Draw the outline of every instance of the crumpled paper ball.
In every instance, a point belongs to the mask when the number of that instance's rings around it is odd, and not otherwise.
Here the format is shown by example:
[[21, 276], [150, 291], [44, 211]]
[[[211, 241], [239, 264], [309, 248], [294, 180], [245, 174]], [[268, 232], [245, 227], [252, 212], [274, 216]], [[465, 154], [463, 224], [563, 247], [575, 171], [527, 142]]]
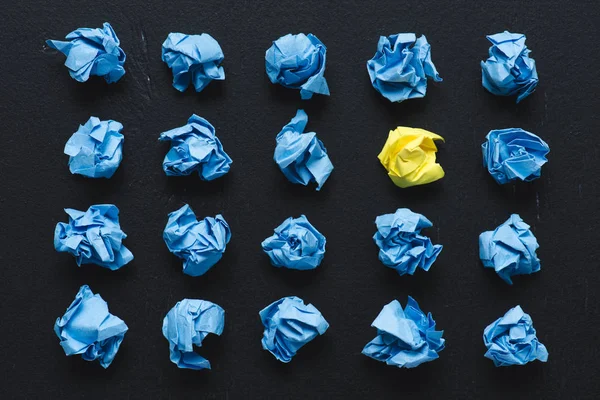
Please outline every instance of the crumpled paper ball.
[[325, 253], [326, 238], [312, 225], [303, 214], [298, 218], [288, 218], [279, 226], [275, 230], [275, 234], [261, 242], [263, 250], [269, 257], [273, 266], [299, 270], [306, 270], [315, 269], [321, 262]]
[[484, 343], [487, 349], [485, 357], [491, 359], [496, 367], [516, 365], [524, 365], [532, 361], [538, 360], [544, 362], [548, 360], [549, 353], [546, 348], [537, 338], [531, 317], [523, 311], [520, 306], [516, 306], [508, 311], [505, 315], [494, 322], [485, 328], [483, 336]]
[[375, 222], [377, 227], [377, 231], [373, 238], [379, 249], [379, 259], [386, 266], [396, 270], [401, 276], [406, 274], [413, 275], [418, 266], [427, 272], [437, 258], [443, 247], [442, 245], [433, 245], [429, 237], [421, 235], [421, 229], [433, 227], [433, 225], [427, 218], [406, 208], [401, 208], [392, 214], [385, 214], [377, 217]]
[[163, 335], [169, 342], [170, 360], [180, 368], [197, 370], [210, 369], [212, 364], [207, 359], [194, 352], [194, 345], [201, 348], [203, 339], [210, 333], [220, 336], [224, 328], [224, 321], [225, 312], [221, 307], [209, 301], [193, 299], [183, 299], [174, 306], [167, 314], [163, 320], [162, 331]]
[[400, 33], [392, 35], [380, 37], [377, 47], [377, 51], [372, 59], [367, 62], [367, 68], [373, 87], [386, 98], [392, 102], [401, 102], [408, 99], [425, 97], [428, 77], [437, 82], [442, 81], [431, 59], [431, 49], [424, 34], [417, 39], [415, 33]]
[[231, 232], [229, 226], [220, 213], [214, 217], [208, 217], [199, 221], [189, 205], [185, 204], [178, 210], [170, 213], [167, 224], [163, 233], [163, 238], [170, 252], [184, 260], [183, 273], [195, 277], [203, 275], [221, 259], [231, 238]]
[[491, 175], [499, 184], [504, 184], [510, 182], [519, 180], [529, 182], [540, 177], [542, 166], [548, 161], [546, 157], [550, 150], [549, 145], [539, 137], [532, 133], [519, 128], [509, 128], [505, 129], [495, 130], [490, 131], [486, 137], [486, 142], [482, 143], [483, 163]]
[[61, 52], [66, 55], [65, 65], [69, 70], [70, 76], [78, 82], [86, 82], [91, 75], [103, 76], [107, 83], [117, 82], [125, 73], [123, 66], [126, 59], [126, 53], [119, 47], [120, 41], [109, 23], [105, 22], [102, 29], [98, 28], [80, 28], [70, 33], [65, 38], [69, 41], [46, 40], [48, 46]]
[[69, 223], [57, 223], [54, 236], [54, 247], [59, 252], [67, 252], [73, 255], [76, 259], [78, 266], [85, 264], [95, 264], [115, 271], [134, 259], [133, 255], [121, 242], [128, 236], [120, 229], [119, 218], [119, 210], [115, 205], [107, 204], [91, 205], [86, 212], [70, 209], [64, 209], [69, 216]]
[[96, 117], [91, 117], [84, 125], [80, 125], [78, 130], [70, 137], [65, 146], [64, 153], [69, 155], [69, 168], [72, 174], [77, 174], [92, 178], [109, 178], [113, 176], [122, 161], [122, 148], [124, 137], [120, 132], [123, 128], [122, 124], [116, 121], [111, 120], [103, 121]]
[[109, 313], [108, 306], [99, 294], [94, 294], [86, 284], [79, 289], [75, 299], [67, 309], [64, 315], [56, 320], [54, 330], [60, 340], [60, 344], [67, 356], [81, 354], [82, 358], [87, 361], [98, 360], [102, 368], [108, 368], [118, 351], [128, 327], [123, 320]]
[[481, 62], [482, 74], [482, 84], [491, 94], [502, 96], [517, 96], [516, 102], [518, 103], [528, 96], [534, 91], [538, 84], [538, 76], [536, 68], [535, 60], [529, 57], [530, 51], [525, 44], [526, 38], [524, 34], [505, 32], [487, 36], [487, 38], [492, 44], [489, 50], [489, 56], [487, 60]]
[[324, 75], [326, 63], [326, 46], [313, 34], [306, 35], [301, 33], [296, 35], [288, 34], [274, 41], [271, 47], [266, 51], [265, 58], [266, 71], [269, 78], [272, 83], [281, 85], [287, 88], [300, 89], [301, 99], [310, 99], [314, 93], [325, 95], [330, 95], [328, 86]]
[[377, 329], [377, 336], [363, 348], [362, 354], [387, 364], [401, 368], [414, 368], [425, 362], [431, 361], [439, 358], [438, 352], [442, 351], [445, 346], [445, 339], [443, 339], [443, 331], [435, 331], [436, 324], [430, 312], [426, 315], [421, 310], [417, 302], [409, 296], [406, 308], [403, 310], [401, 305], [396, 299], [385, 305], [371, 326]]
[[316, 191], [319, 191], [333, 170], [333, 166], [327, 154], [327, 151], [323, 144], [316, 136], [316, 132], [303, 132], [308, 122], [308, 115], [302, 110], [298, 110], [296, 115], [278, 134], [276, 138], [277, 143], [274, 154], [274, 159], [283, 173], [290, 182], [306, 186], [310, 183], [317, 183]]
[[213, 37], [208, 34], [204, 33], [200, 35], [189, 35], [181, 33], [170, 33], [162, 45], [162, 59], [172, 71], [173, 75], [173, 86], [178, 90], [182, 92], [186, 90], [190, 84], [193, 84], [196, 92], [200, 92], [213, 80], [225, 80], [225, 74], [223, 69], [220, 65], [224, 58], [223, 52], [219, 44]]
[[205, 119], [193, 114], [186, 125], [164, 132], [160, 135], [159, 141], [171, 141], [171, 148], [163, 160], [163, 169], [167, 176], [187, 176], [197, 172], [201, 179], [207, 181], [213, 180], [222, 176], [229, 172], [232, 160], [225, 152], [221, 143], [215, 133], [215, 128]]
[[485, 268], [493, 268], [499, 276], [507, 283], [512, 285], [511, 277], [515, 275], [531, 274], [539, 271], [541, 267], [540, 262], [536, 254], [536, 249], [540, 247], [535, 237], [530, 230], [530, 226], [524, 222], [518, 214], [512, 214], [508, 220], [499, 226], [493, 231], [487, 231], [480, 234], [479, 241], [479, 248], [480, 258]]
[[434, 142], [436, 140], [444, 140], [441, 136], [423, 129], [406, 127], [398, 127], [394, 130], [390, 131], [386, 142], [378, 157], [381, 163], [388, 171], [388, 175], [395, 185], [404, 188], [412, 186], [426, 184], [441, 179], [444, 175], [444, 171], [441, 166], [436, 161], [436, 156], [437, 148]]
[[287, 364], [300, 348], [318, 336], [324, 334], [329, 325], [320, 312], [311, 304], [305, 305], [303, 300], [294, 296], [289, 297], [285, 297], [271, 304], [259, 312], [259, 314], [264, 327], [262, 342], [263, 349], [267, 350], [276, 357], [276, 359]]

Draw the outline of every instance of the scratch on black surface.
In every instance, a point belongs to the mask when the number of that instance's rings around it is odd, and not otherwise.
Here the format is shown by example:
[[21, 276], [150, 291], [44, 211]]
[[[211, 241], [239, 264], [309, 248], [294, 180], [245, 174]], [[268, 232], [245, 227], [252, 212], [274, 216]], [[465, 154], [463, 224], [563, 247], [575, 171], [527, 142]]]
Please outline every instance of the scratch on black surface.
[[146, 53], [147, 55], [147, 43], [144, 30], [142, 28], [140, 32], [143, 45], [142, 49], [145, 55]]
[[540, 221], [540, 207], [539, 192], [536, 192], [536, 215], [537, 221]]

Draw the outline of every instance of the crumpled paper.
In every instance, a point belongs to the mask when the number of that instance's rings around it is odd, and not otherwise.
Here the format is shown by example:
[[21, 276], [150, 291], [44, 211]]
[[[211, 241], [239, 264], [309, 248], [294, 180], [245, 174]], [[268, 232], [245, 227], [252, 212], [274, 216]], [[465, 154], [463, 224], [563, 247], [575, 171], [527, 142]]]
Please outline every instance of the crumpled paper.
[[488, 268], [493, 268], [499, 276], [507, 283], [512, 285], [511, 277], [515, 275], [531, 274], [540, 271], [540, 261], [537, 257], [536, 250], [539, 246], [535, 237], [530, 230], [530, 226], [524, 222], [518, 214], [512, 214], [508, 220], [499, 226], [493, 231], [487, 231], [480, 234], [479, 241], [479, 248], [480, 258], [484, 266]]
[[390, 131], [386, 142], [378, 157], [381, 163], [388, 171], [388, 175], [395, 185], [404, 188], [412, 186], [426, 184], [441, 179], [444, 175], [444, 171], [441, 166], [436, 161], [436, 156], [437, 148], [434, 142], [436, 140], [444, 140], [441, 136], [423, 129], [406, 127], [398, 127], [394, 130]]
[[220, 65], [224, 58], [223, 52], [219, 44], [211, 35], [204, 33], [200, 35], [189, 35], [181, 33], [170, 33], [162, 45], [162, 60], [172, 69], [173, 77], [173, 86], [178, 90], [182, 92], [186, 90], [190, 84], [193, 84], [196, 92], [200, 92], [213, 80], [225, 80], [225, 74], [223, 69]]
[[306, 35], [301, 33], [296, 35], [288, 34], [274, 41], [271, 47], [266, 51], [265, 58], [266, 71], [269, 78], [272, 83], [281, 85], [287, 88], [300, 89], [301, 99], [310, 99], [314, 93], [325, 95], [330, 95], [328, 86], [324, 75], [326, 63], [326, 46], [313, 34]]
[[303, 132], [308, 122], [308, 115], [302, 110], [298, 110], [296, 115], [278, 134], [276, 138], [276, 148], [274, 154], [274, 159], [283, 173], [290, 182], [307, 186], [309, 183], [316, 182], [317, 186], [316, 191], [320, 190], [322, 186], [328, 178], [333, 169], [333, 165], [328, 157], [327, 152], [322, 142], [316, 137], [316, 132]]
[[64, 315], [56, 320], [54, 330], [60, 340], [60, 344], [67, 356], [81, 354], [82, 358], [87, 361], [98, 360], [102, 367], [108, 368], [118, 351], [128, 327], [123, 320], [109, 313], [108, 306], [99, 294], [94, 294], [87, 285], [82, 285], [74, 300], [67, 309]]
[[86, 82], [91, 75], [103, 76], [107, 83], [117, 82], [125, 73], [123, 66], [126, 59], [126, 54], [119, 46], [120, 42], [109, 22], [105, 22], [102, 29], [98, 28], [80, 28], [70, 33], [65, 37], [70, 41], [46, 40], [47, 45], [61, 52], [67, 56], [65, 63], [71, 77], [79, 82]]
[[69, 223], [60, 222], [56, 225], [54, 237], [54, 247], [59, 252], [68, 252], [74, 256], [78, 265], [87, 264], [95, 264], [115, 271], [134, 259], [133, 254], [121, 243], [127, 236], [121, 229], [119, 223], [119, 210], [115, 205], [107, 204], [91, 205], [86, 212], [70, 209], [64, 209], [69, 216]]
[[197, 171], [202, 180], [209, 181], [220, 177], [228, 173], [232, 162], [231, 158], [225, 152], [221, 143], [215, 133], [215, 128], [205, 119], [193, 114], [186, 125], [162, 133], [159, 138], [160, 141], [171, 141], [171, 148], [163, 160], [163, 169], [167, 176], [188, 176]]
[[371, 326], [377, 329], [377, 336], [363, 348], [363, 354], [374, 359], [399, 368], [414, 368], [425, 362], [431, 361], [439, 358], [438, 352], [442, 351], [445, 346], [445, 339], [443, 339], [443, 331], [435, 331], [436, 324], [430, 312], [426, 315], [421, 310], [417, 302], [409, 296], [406, 308], [403, 310], [401, 305], [396, 299], [384, 306], [382, 310], [373, 322]]
[[487, 60], [481, 62], [482, 72], [482, 84], [491, 94], [502, 96], [517, 96], [517, 104], [532, 93], [535, 89], [538, 83], [538, 76], [536, 68], [535, 60], [529, 57], [530, 51], [525, 44], [526, 38], [524, 34], [505, 32], [487, 36], [487, 38], [492, 44], [489, 50], [489, 56]]
[[199, 221], [189, 205], [185, 204], [178, 210], [170, 213], [167, 224], [163, 233], [163, 238], [170, 252], [184, 260], [183, 273], [195, 277], [203, 275], [221, 259], [231, 238], [231, 232], [229, 226], [222, 215], [218, 214], [214, 217], [207, 217]]
[[271, 304], [259, 312], [259, 314], [264, 327], [262, 342], [263, 349], [267, 350], [276, 357], [276, 359], [287, 364], [300, 348], [317, 336], [325, 333], [329, 325], [320, 312], [311, 304], [305, 305], [303, 300], [294, 296], [289, 297], [285, 297]]
[[541, 167], [548, 161], [546, 157], [550, 150], [549, 145], [536, 135], [520, 128], [509, 128], [505, 129], [495, 130], [490, 131], [486, 137], [486, 141], [482, 145], [483, 161], [484, 165], [495, 180], [500, 184], [504, 184], [513, 181], [519, 180], [528, 182], [541, 177]]
[[373, 58], [367, 62], [367, 68], [373, 87], [386, 98], [392, 102], [400, 102], [409, 99], [425, 97], [428, 76], [438, 83], [442, 81], [431, 59], [431, 49], [424, 34], [417, 39], [415, 33], [400, 33], [388, 36], [380, 36], [376, 52]]
[[315, 269], [321, 262], [325, 253], [326, 238], [312, 225], [303, 214], [298, 218], [294, 218], [290, 217], [275, 229], [275, 234], [261, 242], [263, 250], [269, 257], [273, 266], [299, 270], [306, 270]]
[[72, 174], [77, 174], [92, 178], [109, 178], [113, 176], [122, 161], [122, 145], [125, 137], [119, 132], [124, 128], [121, 123], [112, 120], [102, 121], [96, 117], [91, 117], [84, 125], [80, 125], [78, 130], [70, 137], [65, 146], [64, 153], [70, 156], [68, 165]]
[[483, 336], [484, 343], [487, 349], [485, 357], [491, 359], [496, 367], [516, 365], [524, 365], [532, 361], [538, 360], [544, 362], [548, 360], [549, 353], [546, 348], [537, 338], [531, 317], [523, 311], [519, 305], [511, 309], [503, 316], [485, 328]]
[[225, 313], [221, 307], [209, 301], [194, 299], [183, 299], [174, 306], [167, 314], [163, 320], [162, 331], [163, 335], [169, 342], [170, 360], [180, 368], [184, 368], [196, 370], [211, 369], [211, 364], [207, 359], [194, 352], [194, 345], [200, 347], [206, 336], [210, 333], [220, 336], [224, 329]]
[[385, 265], [396, 270], [401, 276], [406, 274], [413, 275], [418, 266], [427, 272], [442, 250], [443, 245], [433, 245], [430, 239], [420, 233], [421, 229], [433, 227], [433, 225], [427, 218], [406, 208], [400, 208], [393, 214], [384, 214], [376, 218], [377, 231], [373, 238], [379, 249], [379, 259]]

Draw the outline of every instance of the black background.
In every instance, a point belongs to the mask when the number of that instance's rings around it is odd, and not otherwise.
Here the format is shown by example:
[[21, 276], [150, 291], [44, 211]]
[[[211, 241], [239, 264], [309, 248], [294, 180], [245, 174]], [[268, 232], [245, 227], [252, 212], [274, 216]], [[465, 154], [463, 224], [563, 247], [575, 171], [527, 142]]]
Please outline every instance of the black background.
[[[54, 1], [32, 0], [4, 3], [0, 71], [2, 81], [0, 166], [2, 223], [0, 255], [2, 390], [7, 398], [347, 398], [395, 398], [411, 396], [451, 398], [599, 398], [598, 308], [600, 281], [598, 271], [599, 121], [598, 26], [600, 5], [597, 1], [395, 1], [330, 3], [318, 1]], [[439, 359], [413, 370], [397, 370], [359, 354], [376, 332], [369, 326], [384, 304], [396, 298], [404, 304], [410, 293], [425, 311], [432, 312], [448, 343]], [[426, 98], [393, 105], [371, 88], [365, 64], [374, 54], [379, 36], [399, 32], [425, 33], [432, 46], [432, 59], [445, 81], [429, 85]], [[54, 252], [52, 240], [55, 223], [68, 220], [62, 208], [84, 209], [98, 203], [115, 203], [121, 210], [120, 222], [136, 260], [115, 273], [89, 264], [78, 269], [71, 255]], [[66, 358], [52, 329], [82, 284], [89, 284], [131, 328], [109, 370], [75, 357]], [[427, 216], [435, 226], [424, 233], [445, 247], [430, 272], [402, 277], [379, 263], [373, 239], [375, 216], [406, 206]], [[188, 202], [199, 217], [223, 213], [234, 235], [221, 262], [205, 276], [194, 279], [181, 273], [181, 261], [169, 253], [161, 237], [168, 213]], [[160, 132], [183, 125], [193, 112], [210, 120], [234, 164], [228, 176], [207, 184], [196, 177], [167, 179], [160, 166], [169, 145], [157, 142]], [[274, 39], [290, 32], [312, 32], [328, 46], [326, 75], [332, 95], [301, 102], [299, 92], [270, 85], [264, 70], [264, 53]], [[161, 333], [162, 318], [176, 302], [185, 297], [211, 300], [226, 309], [225, 334], [209, 338], [200, 352], [213, 363], [213, 371], [181, 371], [168, 360], [168, 345]], [[44, 47], [45, 38], [60, 39], [77, 27], [100, 27], [105, 20], [112, 24], [127, 54], [126, 76], [113, 86], [98, 78], [81, 85], [68, 77], [63, 56]], [[489, 44], [484, 35], [507, 30], [525, 33], [541, 78], [537, 91], [520, 104], [488, 94], [481, 85], [479, 60], [486, 58]], [[376, 158], [390, 130], [399, 125], [425, 128], [446, 137], [437, 156], [447, 175], [437, 183], [404, 190], [394, 187]], [[532, 131], [547, 141], [552, 149], [541, 178], [533, 183], [498, 186], [482, 167], [480, 147], [488, 130], [515, 126]], [[281, 364], [260, 346], [262, 328], [257, 312], [271, 301], [294, 294], [318, 307], [332, 327], [301, 350], [289, 365]], [[309, 130], [318, 132], [336, 168], [321, 192], [288, 183], [272, 160], [276, 135], [299, 107], [309, 114]], [[205, 91], [180, 94], [171, 85], [171, 72], [160, 59], [161, 42], [169, 32], [210, 33], [224, 49], [226, 81], [211, 83]], [[511, 213], [519, 213], [538, 237], [542, 272], [517, 279], [511, 288], [479, 263], [477, 236], [505, 221]], [[112, 180], [92, 180], [70, 175], [62, 148], [72, 133], [92, 115], [124, 123], [124, 160]], [[519, 303], [532, 316], [539, 338], [550, 351], [549, 362], [511, 368], [497, 368], [487, 359], [481, 337], [484, 327]], [[316, 271], [296, 273], [271, 267], [259, 245], [285, 217], [303, 214], [328, 238], [324, 262]]]

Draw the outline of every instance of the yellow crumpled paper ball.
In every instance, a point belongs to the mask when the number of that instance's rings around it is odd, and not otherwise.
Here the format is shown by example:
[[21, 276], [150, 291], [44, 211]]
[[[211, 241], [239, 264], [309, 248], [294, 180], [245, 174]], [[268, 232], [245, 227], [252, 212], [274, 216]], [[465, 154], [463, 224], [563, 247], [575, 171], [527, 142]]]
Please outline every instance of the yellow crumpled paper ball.
[[423, 129], [406, 127], [399, 127], [389, 132], [388, 138], [382, 150], [378, 156], [381, 163], [388, 171], [388, 175], [396, 186], [403, 188], [430, 183], [442, 178], [445, 174], [443, 169], [436, 161], [436, 156], [437, 148], [434, 142], [436, 140], [444, 140], [441, 136]]

